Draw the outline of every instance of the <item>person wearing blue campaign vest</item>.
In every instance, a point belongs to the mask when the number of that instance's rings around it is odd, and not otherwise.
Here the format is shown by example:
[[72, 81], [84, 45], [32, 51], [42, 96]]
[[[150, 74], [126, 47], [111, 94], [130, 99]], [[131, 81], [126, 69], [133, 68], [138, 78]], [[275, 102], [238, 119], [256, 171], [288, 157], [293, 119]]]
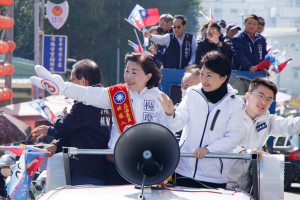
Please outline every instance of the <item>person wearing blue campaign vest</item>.
[[182, 15], [175, 15], [173, 21], [173, 33], [168, 33], [162, 36], [157, 35], [153, 35], [146, 31], [144, 32], [144, 36], [147, 37], [152, 41], [160, 45], [166, 46], [165, 58], [162, 62], [164, 68], [171, 68], [182, 69], [189, 65], [195, 64], [195, 59], [197, 44], [195, 37], [191, 34], [185, 32], [186, 26], [186, 18]]

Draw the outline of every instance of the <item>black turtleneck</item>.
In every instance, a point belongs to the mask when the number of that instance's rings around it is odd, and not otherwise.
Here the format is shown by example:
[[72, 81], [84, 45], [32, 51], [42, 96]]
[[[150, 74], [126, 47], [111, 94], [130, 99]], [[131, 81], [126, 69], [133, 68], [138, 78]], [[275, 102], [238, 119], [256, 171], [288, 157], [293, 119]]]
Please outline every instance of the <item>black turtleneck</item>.
[[203, 93], [208, 100], [209, 101], [214, 104], [221, 100], [228, 92], [227, 86], [227, 82], [225, 81], [219, 88], [213, 91], [209, 92], [205, 92], [202, 87], [202, 89], [201, 89]]

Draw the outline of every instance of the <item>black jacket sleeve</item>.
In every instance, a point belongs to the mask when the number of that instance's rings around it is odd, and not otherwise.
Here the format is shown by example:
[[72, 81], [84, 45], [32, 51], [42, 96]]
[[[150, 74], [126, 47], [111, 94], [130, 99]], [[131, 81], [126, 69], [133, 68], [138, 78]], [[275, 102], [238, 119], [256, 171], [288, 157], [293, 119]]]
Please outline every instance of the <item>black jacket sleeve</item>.
[[89, 113], [85, 110], [83, 109], [88, 109], [92, 107], [93, 106], [86, 106], [80, 102], [75, 102], [70, 112], [70, 113], [65, 114], [62, 118], [58, 117], [55, 121], [54, 123], [54, 127], [58, 133], [60, 133], [63, 137], [67, 137], [77, 133], [76, 132], [76, 131], [81, 128], [86, 126], [86, 121], [88, 117], [84, 114]]

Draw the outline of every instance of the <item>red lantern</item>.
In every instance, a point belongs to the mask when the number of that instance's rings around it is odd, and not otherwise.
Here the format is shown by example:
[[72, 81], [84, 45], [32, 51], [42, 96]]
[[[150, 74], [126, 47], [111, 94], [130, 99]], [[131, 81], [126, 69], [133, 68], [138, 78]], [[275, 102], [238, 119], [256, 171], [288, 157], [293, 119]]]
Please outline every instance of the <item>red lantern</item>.
[[3, 101], [4, 95], [2, 91], [2, 89], [0, 89], [0, 102], [1, 102], [5, 101], [4, 100]]
[[8, 100], [12, 98], [13, 96], [13, 91], [11, 89], [7, 88]]
[[13, 0], [0, 0], [0, 5], [6, 6], [10, 6], [13, 2]]
[[8, 74], [10, 70], [10, 66], [6, 64], [10, 64], [9, 63], [5, 63], [4, 66], [4, 76], [8, 76], [6, 75]]
[[4, 54], [8, 52], [9, 48], [9, 45], [7, 44], [8, 43], [2, 40], [0, 42], [0, 54]]
[[10, 40], [9, 40], [5, 42], [7, 43], [7, 44], [9, 48], [8, 47], [8, 52], [12, 52], [16, 49], [16, 45], [14, 41]]
[[12, 17], [4, 16], [0, 16], [0, 29], [9, 29], [13, 27], [14, 25], [14, 19], [10, 18]]
[[0, 77], [4, 76], [5, 74], [5, 69], [4, 65], [0, 65]]
[[12, 98], [13, 97], [13, 93], [11, 89], [7, 88], [3, 88], [0, 93], [1, 93], [0, 100], [1, 101], [6, 101]]
[[10, 76], [14, 73], [14, 69], [13, 65], [9, 63], [5, 63], [4, 66], [4, 72], [6, 76]]

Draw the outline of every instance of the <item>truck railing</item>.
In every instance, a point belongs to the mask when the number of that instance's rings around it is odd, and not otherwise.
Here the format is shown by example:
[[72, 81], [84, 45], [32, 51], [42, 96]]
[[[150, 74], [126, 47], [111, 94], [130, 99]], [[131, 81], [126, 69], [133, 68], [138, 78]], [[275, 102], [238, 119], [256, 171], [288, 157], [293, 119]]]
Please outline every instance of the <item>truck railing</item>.
[[[241, 154], [233, 153], [209, 153], [205, 155], [205, 158], [214, 158], [229, 159], [233, 159], [250, 160], [251, 164], [251, 169], [252, 179], [253, 189], [252, 193], [254, 198], [257, 200], [259, 200], [259, 188], [258, 167], [258, 156], [257, 154], [245, 153]], [[109, 149], [79, 149], [72, 147], [65, 147], [63, 148], [65, 172], [70, 172], [69, 171], [69, 166], [68, 161], [69, 157], [76, 157], [76, 155], [114, 155], [114, 151]], [[181, 152], [180, 155], [182, 157], [193, 157], [195, 153], [187, 152]], [[70, 174], [66, 173], [66, 176], [67, 184], [70, 184]]]

